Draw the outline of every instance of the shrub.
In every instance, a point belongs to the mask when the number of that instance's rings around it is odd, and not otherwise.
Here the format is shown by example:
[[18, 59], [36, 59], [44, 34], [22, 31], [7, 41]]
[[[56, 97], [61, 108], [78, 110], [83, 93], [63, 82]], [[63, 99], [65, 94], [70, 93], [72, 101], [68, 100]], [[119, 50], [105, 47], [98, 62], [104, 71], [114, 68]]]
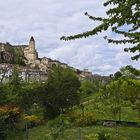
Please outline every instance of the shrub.
[[43, 119], [41, 117], [34, 115], [25, 115], [24, 117], [23, 115], [23, 120], [27, 122], [28, 128], [34, 127], [42, 124], [43, 123]]
[[9, 118], [14, 118], [18, 117], [21, 113], [21, 111], [19, 107], [11, 105], [3, 105], [5, 106], [0, 106], [0, 119], [4, 119], [5, 120]]
[[0, 106], [0, 133], [1, 139], [6, 139], [8, 137], [10, 136], [8, 135], [12, 136], [12, 132], [15, 130], [16, 126], [20, 123], [20, 119], [21, 111], [19, 107], [12, 105], [2, 105], [4, 106]]
[[106, 133], [102, 132], [104, 133], [93, 134], [87, 135], [85, 136], [85, 140], [117, 140], [115, 139], [120, 140], [128, 140], [128, 139], [124, 137], [119, 135], [115, 135], [110, 133]]
[[54, 119], [53, 120], [49, 120], [47, 124], [49, 127], [61, 127], [59, 126], [63, 125], [68, 128], [69, 127], [74, 126], [76, 122], [76, 117], [70, 114], [62, 114], [60, 115]]
[[76, 122], [78, 126], [90, 126], [97, 123], [97, 120], [95, 114], [91, 112], [85, 112], [84, 115], [81, 115], [77, 116]]
[[137, 124], [138, 127], [140, 127], [140, 120]]
[[88, 112], [87, 112], [83, 115], [73, 112], [69, 114], [62, 114], [60, 115], [56, 118], [52, 120], [48, 121], [48, 126], [51, 127], [59, 127], [63, 124], [65, 127], [69, 127], [77, 125], [75, 126], [90, 126], [97, 123], [97, 121], [94, 113]]

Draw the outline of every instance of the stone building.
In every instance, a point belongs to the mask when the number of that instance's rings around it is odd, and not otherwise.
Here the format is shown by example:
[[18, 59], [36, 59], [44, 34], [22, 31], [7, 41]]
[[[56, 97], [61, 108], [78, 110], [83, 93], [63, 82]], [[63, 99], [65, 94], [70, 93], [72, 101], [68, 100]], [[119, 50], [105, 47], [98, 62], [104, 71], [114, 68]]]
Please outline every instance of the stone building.
[[30, 82], [34, 81], [45, 82], [47, 79], [48, 78], [48, 74], [47, 73], [35, 68], [34, 69], [27, 67], [13, 65], [5, 63], [1, 63], [3, 64], [0, 64], [0, 84], [3, 83], [5, 83], [9, 81], [13, 73], [13, 70], [15, 66], [18, 68], [20, 79], [21, 77], [21, 80]]
[[92, 75], [92, 71], [91, 73], [88, 69], [84, 69], [82, 72], [82, 75], [86, 77], [91, 77]]
[[35, 62], [36, 59], [37, 61], [38, 57], [38, 52], [36, 50], [35, 45], [35, 41], [33, 37], [32, 36], [29, 42], [29, 45], [25, 46], [24, 49], [24, 55], [27, 59], [27, 63], [26, 61], [27, 64], [31, 64]]
[[[29, 41], [29, 44], [27, 45], [12, 45], [8, 43], [0, 43], [0, 64], [4, 63], [15, 64], [21, 65], [18, 63], [20, 62], [16, 60], [17, 58], [18, 57], [22, 59], [24, 63], [24, 67], [20, 67], [20, 71], [23, 79], [28, 81], [33, 80], [38, 81], [43, 81], [47, 80], [47, 76], [48, 72], [53, 66], [57, 66], [59, 65], [64, 68], [69, 68], [76, 72], [80, 80], [87, 78], [91, 78], [93, 74], [86, 69], [82, 71], [69, 66], [70, 65], [68, 65], [57, 60], [53, 60], [49, 58], [45, 57], [40, 58], [38, 57], [38, 53], [36, 49], [35, 40], [32, 35]], [[25, 65], [26, 63], [26, 67]]]
[[35, 41], [33, 37], [32, 36], [29, 42], [29, 45], [12, 45], [9, 43], [0, 43], [0, 63], [4, 62], [2, 61], [9, 63], [7, 62], [11, 63], [13, 60], [15, 56], [14, 56], [16, 52], [14, 51], [17, 51], [21, 56], [25, 55], [23, 56], [27, 59], [25, 59], [26, 63], [25, 61], [26, 64], [31, 64], [36, 62], [34, 61], [38, 59], [38, 54], [35, 47]]
[[20, 68], [20, 74], [22, 78], [22, 80], [27, 81], [38, 81], [42, 82], [46, 81], [48, 77], [47, 73], [42, 71], [38, 69], [34, 69], [26, 67], [22, 68], [21, 66]]

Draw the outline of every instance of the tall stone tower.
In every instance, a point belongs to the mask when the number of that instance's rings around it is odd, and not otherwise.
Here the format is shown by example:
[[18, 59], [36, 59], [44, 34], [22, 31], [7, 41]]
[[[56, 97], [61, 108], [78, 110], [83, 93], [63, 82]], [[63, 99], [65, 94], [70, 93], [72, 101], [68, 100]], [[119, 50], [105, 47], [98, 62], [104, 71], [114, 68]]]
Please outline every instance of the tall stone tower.
[[33, 37], [33, 36], [30, 38], [29, 45], [30, 52], [33, 52], [34, 54], [35, 50], [35, 41]]
[[30, 39], [29, 44], [29, 46], [24, 48], [24, 56], [27, 58], [28, 62], [26, 63], [30, 64], [34, 63], [36, 59], [37, 61], [38, 57], [38, 54], [35, 47], [35, 41], [33, 37], [33, 35]]

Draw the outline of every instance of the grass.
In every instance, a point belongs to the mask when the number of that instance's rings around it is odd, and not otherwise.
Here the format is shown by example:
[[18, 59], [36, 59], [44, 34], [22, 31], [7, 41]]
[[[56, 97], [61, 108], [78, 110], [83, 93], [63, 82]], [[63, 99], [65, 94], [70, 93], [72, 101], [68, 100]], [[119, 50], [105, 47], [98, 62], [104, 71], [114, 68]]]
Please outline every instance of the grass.
[[[110, 119], [112, 120], [113, 118], [110, 107], [109, 106], [105, 106], [101, 101], [97, 101], [95, 97], [96, 96], [90, 96], [85, 98], [82, 100], [82, 104], [86, 107], [84, 107], [85, 112], [91, 112], [95, 113], [97, 119], [102, 120], [106, 120]], [[84, 138], [85, 135], [92, 134], [96, 134], [103, 131], [108, 133], [115, 134], [116, 132], [117, 131], [113, 128], [105, 127], [97, 125], [96, 126], [88, 127], [84, 127], [78, 128], [80, 127], [75, 127], [65, 128], [64, 131], [64, 140], [79, 140], [78, 138], [80, 133], [82, 134], [80, 135]], [[42, 125], [44, 126], [39, 126], [35, 128], [29, 130], [29, 140], [52, 140], [47, 137], [53, 136], [57, 130], [58, 129], [48, 127], [47, 125]], [[118, 132], [119, 134], [128, 138], [128, 140], [140, 140], [140, 128], [132, 127], [118, 127]], [[122, 115], [121, 120], [123, 121], [138, 122], [138, 115], [136, 110], [133, 110], [131, 106], [130, 105], [126, 105], [122, 107]], [[78, 112], [82, 113], [82, 110], [79, 108], [75, 107], [73, 111]], [[61, 137], [60, 140], [63, 140]], [[56, 140], [55, 137], [54, 140]], [[81, 139], [83, 140], [85, 139]]]
[[[83, 98], [81, 103], [83, 104], [85, 108], [84, 107], [85, 111], [96, 113], [95, 114], [97, 118], [97, 119], [102, 120], [110, 120], [114, 119], [114, 118], [111, 111], [111, 107], [109, 106], [104, 105], [102, 101], [96, 99], [96, 93], [95, 95], [91, 95], [86, 97], [87, 98]], [[127, 102], [125, 106], [124, 104], [121, 109], [122, 110], [121, 119], [123, 121], [137, 122], [139, 121], [138, 118], [138, 114], [137, 110], [132, 109], [131, 105], [132, 104]], [[76, 113], [77, 112], [79, 111], [80, 113], [80, 109], [76, 109]]]
[[[85, 111], [87, 111], [94, 112], [97, 118], [97, 119], [101, 120], [99, 119], [103, 120], [101, 119], [105, 120], [109, 120], [112, 119], [110, 120], [114, 119], [113, 114], [112, 116], [111, 108], [109, 106], [105, 106], [99, 105], [97, 109], [94, 104], [90, 104], [85, 106]], [[121, 115], [121, 120], [123, 121], [138, 122], [138, 114], [136, 110], [134, 110], [130, 107], [122, 107], [121, 112], [122, 112]]]
[[[64, 131], [64, 138], [67, 140], [78, 140], [79, 135], [79, 131], [80, 129], [81, 136], [84, 137], [85, 135], [97, 133], [102, 132], [102, 131], [110, 133], [115, 134], [115, 130], [114, 128], [110, 128], [101, 126], [95, 126], [91, 127], [87, 127], [77, 128], [79, 127], [66, 128]], [[52, 127], [51, 129], [46, 126], [48, 125], [43, 125], [45, 126], [41, 126], [31, 129], [29, 132], [29, 140], [48, 140], [47, 137], [49, 133], [54, 132], [54, 130]], [[119, 134], [128, 138], [130, 139], [128, 140], [140, 140], [140, 128], [128, 127], [118, 127], [118, 132]]]

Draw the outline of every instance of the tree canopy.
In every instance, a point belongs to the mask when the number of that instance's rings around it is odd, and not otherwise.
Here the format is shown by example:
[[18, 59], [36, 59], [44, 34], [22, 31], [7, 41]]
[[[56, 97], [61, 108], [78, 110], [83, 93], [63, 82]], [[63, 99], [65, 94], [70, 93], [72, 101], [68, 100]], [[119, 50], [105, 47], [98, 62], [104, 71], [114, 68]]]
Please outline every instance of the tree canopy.
[[128, 43], [132, 44], [132, 46], [128, 48], [125, 48], [124, 51], [129, 52], [136, 53], [132, 58], [132, 60], [138, 60], [140, 57], [140, 34], [139, 30], [140, 24], [140, 0], [106, 0], [106, 3], [105, 1], [104, 6], [112, 6], [106, 11], [107, 17], [108, 18], [100, 17], [96, 17], [89, 15], [86, 11], [85, 15], [89, 17], [89, 19], [93, 20], [94, 21], [99, 21], [102, 23], [97, 26], [89, 31], [75, 35], [69, 36], [62, 36], [61, 39], [64, 40], [68, 41], [69, 40], [79, 39], [84, 37], [87, 38], [87, 37], [95, 35], [103, 31], [105, 31], [109, 29], [111, 27], [112, 32], [116, 33], [117, 34], [122, 35], [122, 39], [121, 40], [117, 40], [110, 38], [108, 38], [108, 36], [103, 37], [108, 40], [109, 43], [115, 43], [117, 44]]
[[72, 70], [63, 68], [59, 66], [54, 66], [50, 71], [49, 73], [47, 82], [42, 85], [41, 88], [39, 86], [38, 93], [40, 94], [38, 94], [40, 102], [44, 108], [45, 110], [44, 117], [49, 118], [53, 118], [60, 114], [60, 113], [64, 113], [66, 110], [75, 105], [79, 104], [80, 100], [80, 98], [78, 94], [78, 91], [80, 86], [80, 82], [78, 79], [77, 75]]

